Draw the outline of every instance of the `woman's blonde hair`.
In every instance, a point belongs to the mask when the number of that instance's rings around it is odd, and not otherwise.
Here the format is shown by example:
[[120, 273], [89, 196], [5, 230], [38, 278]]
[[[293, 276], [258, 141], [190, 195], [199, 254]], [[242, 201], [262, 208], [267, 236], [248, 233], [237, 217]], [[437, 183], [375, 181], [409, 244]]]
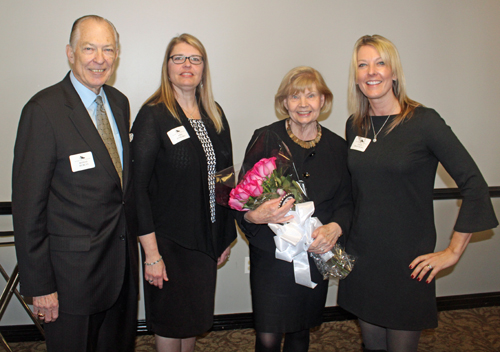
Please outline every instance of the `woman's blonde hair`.
[[333, 94], [327, 86], [321, 74], [313, 68], [305, 66], [299, 66], [289, 71], [284, 77], [275, 96], [275, 108], [278, 113], [282, 115], [288, 115], [288, 111], [283, 102], [291, 95], [299, 92], [303, 92], [307, 89], [311, 90], [314, 86], [318, 92], [325, 97], [325, 101], [320, 113], [328, 112], [331, 109], [333, 101]]
[[198, 50], [203, 58], [203, 65], [204, 65], [201, 82], [196, 88], [196, 95], [198, 100], [198, 104], [201, 104], [203, 108], [219, 133], [223, 130], [223, 126], [221, 116], [221, 111], [215, 102], [213, 96], [208, 58], [206, 51], [202, 43], [195, 37], [189, 34], [185, 33], [171, 39], [166, 49], [162, 67], [161, 82], [160, 86], [156, 92], [146, 101], [145, 105], [154, 105], [163, 103], [174, 117], [180, 121], [180, 111], [178, 111], [175, 96], [175, 92], [172, 83], [169, 79], [168, 70], [168, 62], [174, 47], [180, 43], [185, 43], [193, 47]]
[[390, 67], [395, 78], [393, 81], [392, 88], [394, 94], [399, 103], [401, 110], [397, 117], [391, 123], [386, 133], [388, 133], [406, 119], [411, 118], [414, 110], [421, 104], [409, 98], [406, 92], [406, 84], [403, 70], [399, 54], [397, 49], [393, 43], [384, 37], [379, 35], [365, 35], [358, 39], [354, 46], [349, 73], [348, 94], [348, 107], [354, 126], [358, 133], [364, 133], [365, 137], [370, 128], [369, 107], [369, 100], [362, 92], [357, 84], [358, 51], [362, 47], [368, 45], [373, 47], [377, 50], [385, 64]]

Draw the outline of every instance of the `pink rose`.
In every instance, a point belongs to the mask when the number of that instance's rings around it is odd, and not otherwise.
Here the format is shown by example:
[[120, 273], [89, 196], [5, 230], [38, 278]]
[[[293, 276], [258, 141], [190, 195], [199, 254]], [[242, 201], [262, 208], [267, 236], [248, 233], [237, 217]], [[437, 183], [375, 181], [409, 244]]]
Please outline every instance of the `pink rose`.
[[250, 196], [250, 194], [246, 192], [245, 188], [241, 187], [241, 185], [238, 185], [237, 187], [230, 191], [230, 198], [228, 202], [228, 204], [232, 209], [239, 210], [241, 211], [243, 206], [248, 200]]
[[[256, 174], [251, 170], [245, 174], [245, 178], [240, 183], [237, 187], [240, 187], [246, 189], [246, 187], [248, 184], [252, 184], [257, 183], [260, 187], [264, 181], [260, 176]], [[246, 192], [249, 193], [251, 192]]]
[[245, 191], [246, 194], [247, 192], [250, 196], [254, 197], [257, 197], [261, 195], [263, 191], [263, 187], [261, 186], [262, 182], [262, 180], [252, 180], [242, 185], [241, 185]]
[[242, 203], [239, 201], [233, 198], [230, 198], [228, 202], [229, 207], [232, 209], [240, 211], [249, 210], [247, 209], [243, 209], [243, 207], [244, 203]]
[[246, 193], [246, 189], [240, 185], [237, 186], [237, 187], [232, 190], [231, 189], [230, 196], [232, 198], [234, 198], [240, 201], [246, 202], [248, 199], [250, 195], [247, 191]]
[[246, 173], [243, 181], [242, 182], [242, 183], [246, 183], [252, 181], [259, 181], [261, 185], [263, 181], [263, 178], [256, 173], [254, 169], [251, 169]]
[[265, 178], [271, 174], [276, 168], [276, 157], [272, 157], [267, 159], [264, 158], [255, 164], [251, 171], [257, 175], [263, 178]]

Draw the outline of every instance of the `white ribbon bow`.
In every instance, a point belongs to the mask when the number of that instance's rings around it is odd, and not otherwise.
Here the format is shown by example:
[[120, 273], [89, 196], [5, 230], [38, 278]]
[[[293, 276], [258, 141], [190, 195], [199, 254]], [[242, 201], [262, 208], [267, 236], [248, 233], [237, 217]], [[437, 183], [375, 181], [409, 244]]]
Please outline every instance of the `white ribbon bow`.
[[318, 218], [311, 218], [315, 208], [313, 201], [303, 203], [295, 204], [295, 210], [288, 213], [287, 215], [294, 215], [294, 218], [289, 222], [285, 224], [277, 224], [269, 223], [268, 225], [275, 234], [274, 240], [277, 248], [275, 254], [275, 258], [289, 262], [293, 262], [295, 279], [295, 283], [311, 288], [315, 288], [316, 284], [311, 279], [307, 250], [313, 241], [311, 236], [313, 231], [322, 225]]

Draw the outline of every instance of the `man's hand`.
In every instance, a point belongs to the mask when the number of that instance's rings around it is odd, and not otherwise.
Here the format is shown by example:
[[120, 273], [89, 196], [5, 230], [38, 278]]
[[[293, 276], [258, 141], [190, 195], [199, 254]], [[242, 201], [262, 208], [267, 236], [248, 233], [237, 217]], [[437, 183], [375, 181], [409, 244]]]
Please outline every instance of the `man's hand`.
[[48, 295], [33, 297], [33, 308], [34, 314], [38, 316], [38, 318], [46, 323], [54, 322], [58, 317], [59, 309], [59, 305], [57, 292]]

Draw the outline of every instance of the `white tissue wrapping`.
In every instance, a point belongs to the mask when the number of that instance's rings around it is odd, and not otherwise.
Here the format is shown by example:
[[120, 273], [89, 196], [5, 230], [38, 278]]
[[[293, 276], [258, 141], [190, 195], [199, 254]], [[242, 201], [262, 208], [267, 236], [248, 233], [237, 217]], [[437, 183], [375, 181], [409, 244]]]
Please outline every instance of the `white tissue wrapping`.
[[316, 284], [311, 279], [307, 250], [313, 241], [311, 236], [313, 231], [322, 225], [318, 218], [311, 217], [315, 210], [313, 201], [303, 203], [295, 204], [295, 210], [288, 213], [287, 215], [294, 215], [294, 218], [289, 222], [285, 224], [277, 224], [269, 223], [268, 225], [276, 235], [274, 239], [276, 246], [275, 258], [289, 262], [293, 262], [295, 279], [295, 283], [311, 288], [315, 288]]

